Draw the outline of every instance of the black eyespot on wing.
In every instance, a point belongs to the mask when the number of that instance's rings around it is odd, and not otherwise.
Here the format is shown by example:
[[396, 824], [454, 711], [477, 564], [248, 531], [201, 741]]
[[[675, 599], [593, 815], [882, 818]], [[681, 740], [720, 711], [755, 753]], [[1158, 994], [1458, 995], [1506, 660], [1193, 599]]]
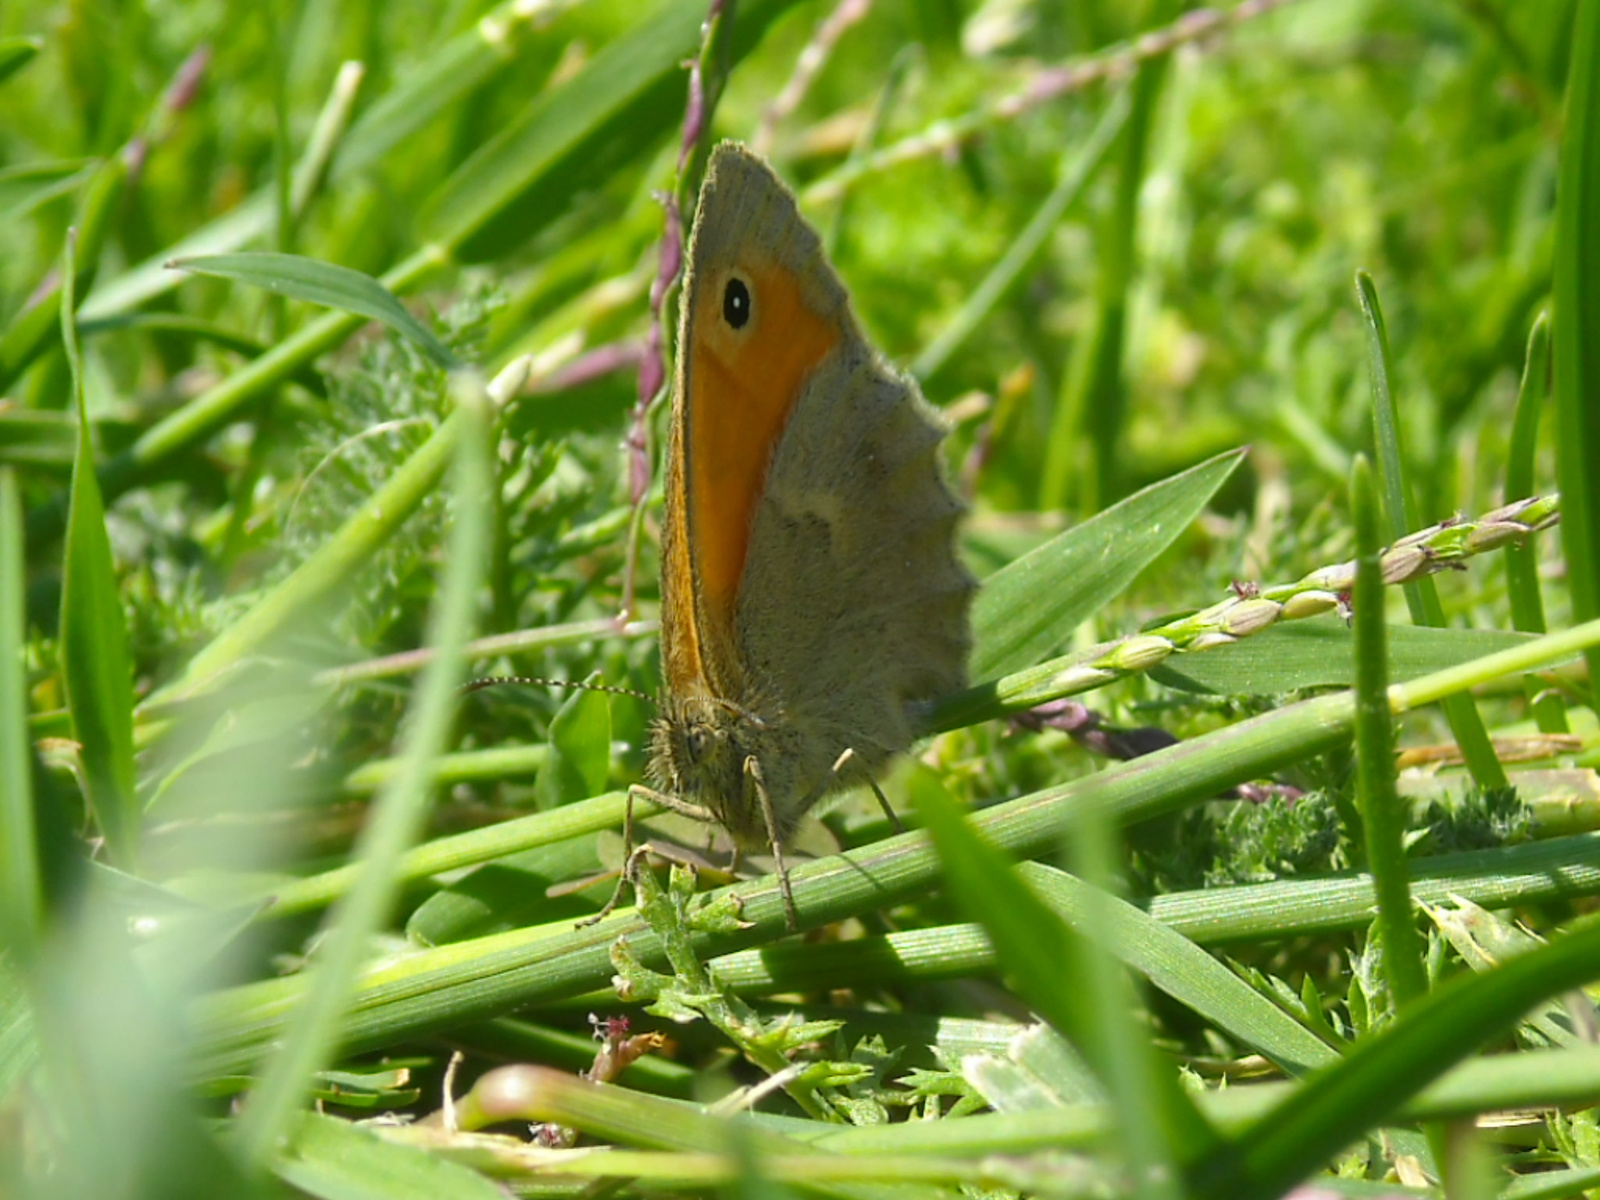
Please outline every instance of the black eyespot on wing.
[[726, 323], [733, 329], [738, 330], [744, 328], [749, 322], [752, 312], [752, 301], [748, 286], [743, 280], [735, 277], [729, 279], [725, 285], [723, 299], [723, 316]]

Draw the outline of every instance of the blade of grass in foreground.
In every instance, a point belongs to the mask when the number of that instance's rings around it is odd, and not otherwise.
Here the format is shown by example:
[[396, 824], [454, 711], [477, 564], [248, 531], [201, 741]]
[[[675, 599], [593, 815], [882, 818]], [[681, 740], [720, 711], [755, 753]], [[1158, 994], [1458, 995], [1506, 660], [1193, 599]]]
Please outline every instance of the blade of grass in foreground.
[[[1125, 1121], [1132, 1121], [1136, 1129], [1123, 1131], [1126, 1167], [1141, 1170], [1171, 1156], [1189, 1162], [1214, 1151], [1219, 1142], [1169, 1068], [1157, 1062], [1142, 1034], [1130, 1027], [1120, 1034], [1108, 1027], [1112, 1021], [1128, 1022], [1131, 1009], [1125, 998], [1119, 1012], [1101, 1001], [1095, 989], [1084, 987], [1086, 972], [1097, 969], [1085, 960], [1094, 950], [1022, 883], [1007, 859], [966, 825], [957, 807], [932, 772], [918, 770], [912, 788], [917, 809], [932, 836], [943, 871], [944, 884], [961, 906], [984, 924], [1000, 958], [1024, 999], [1083, 1054]], [[1178, 1181], [1168, 1173], [1162, 1172], [1172, 1186]]]
[[1364, 455], [1355, 456], [1351, 476], [1351, 504], [1355, 527], [1358, 564], [1353, 602], [1357, 667], [1355, 728], [1358, 765], [1358, 802], [1363, 829], [1351, 835], [1364, 834], [1368, 866], [1374, 878], [1386, 981], [1397, 1007], [1413, 1002], [1427, 992], [1427, 974], [1409, 894], [1409, 874], [1404, 845], [1407, 813], [1395, 789], [1395, 739], [1387, 689], [1384, 589], [1379, 558], [1381, 548], [1377, 500], [1370, 467]]
[[329, 935], [318, 956], [306, 998], [243, 1110], [236, 1135], [245, 1160], [260, 1164], [273, 1155], [310, 1085], [312, 1073], [341, 1037], [338, 1023], [355, 988], [359, 968], [400, 887], [393, 869], [421, 826], [432, 789], [432, 762], [446, 744], [462, 665], [461, 649], [470, 635], [477, 588], [483, 576], [491, 538], [491, 485], [496, 476], [490, 438], [492, 405], [480, 381], [458, 376], [453, 389], [462, 430], [456, 444], [455, 521], [429, 640], [439, 651], [419, 682], [406, 736], [408, 765], [380, 795], [357, 847], [362, 872], [349, 896], [330, 914]]
[[1358, 1044], [1341, 1062], [1317, 1074], [1196, 1170], [1194, 1195], [1219, 1200], [1263, 1200], [1277, 1196], [1318, 1169], [1345, 1144], [1397, 1113], [1402, 1105], [1440, 1075], [1510, 1028], [1535, 1003], [1600, 978], [1600, 918], [1583, 918], [1542, 948], [1512, 959], [1483, 974], [1456, 977], [1407, 1010], [1396, 1021]]

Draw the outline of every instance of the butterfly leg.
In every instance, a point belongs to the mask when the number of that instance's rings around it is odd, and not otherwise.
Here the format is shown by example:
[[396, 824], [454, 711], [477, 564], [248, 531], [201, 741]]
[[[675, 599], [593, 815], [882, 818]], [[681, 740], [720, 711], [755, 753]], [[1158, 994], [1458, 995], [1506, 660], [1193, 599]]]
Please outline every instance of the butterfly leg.
[[636, 796], [661, 808], [704, 822], [714, 822], [715, 816], [709, 809], [683, 800], [678, 797], [638, 784], [629, 786], [625, 807], [623, 834], [623, 853], [624, 865], [615, 890], [600, 912], [577, 923], [578, 928], [591, 926], [605, 919], [617, 906], [624, 888], [630, 884], [629, 874], [636, 849], [634, 842], [634, 803]]
[[874, 794], [882, 810], [897, 833], [905, 833], [905, 828], [897, 814], [890, 805], [871, 773], [853, 749], [847, 748], [839, 756], [832, 768], [831, 773], [835, 778], [843, 778], [846, 767], [854, 767], [864, 779]]
[[790, 932], [798, 932], [799, 928], [797, 913], [773, 808], [758, 761], [753, 755], [744, 760], [744, 773], [753, 785], [769, 838], [784, 904], [787, 926]]

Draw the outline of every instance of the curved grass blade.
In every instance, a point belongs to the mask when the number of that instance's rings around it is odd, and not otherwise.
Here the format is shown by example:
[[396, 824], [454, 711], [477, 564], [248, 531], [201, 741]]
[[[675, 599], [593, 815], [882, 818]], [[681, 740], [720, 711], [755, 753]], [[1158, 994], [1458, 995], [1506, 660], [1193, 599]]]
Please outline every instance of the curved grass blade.
[[[912, 788], [916, 804], [937, 849], [946, 887], [965, 910], [983, 924], [1007, 973], [1029, 1004], [1080, 1050], [1110, 1096], [1148, 1102], [1153, 1110], [1144, 1113], [1158, 1122], [1156, 1149], [1183, 1161], [1193, 1161], [1216, 1146], [1217, 1138], [1172, 1073], [1154, 1059], [1146, 1042], [1135, 1042], [1145, 1052], [1131, 1062], [1110, 1050], [1113, 1034], [1105, 1025], [1118, 1016], [1091, 1002], [1082, 984], [1089, 949], [1080, 936], [1025, 886], [1005, 857], [967, 826], [942, 784], [931, 772], [917, 771]], [[1142, 1040], [1142, 1033], [1129, 1029], [1129, 1037]]]
[[973, 606], [974, 647], [970, 671], [975, 680], [989, 680], [1034, 663], [1064, 644], [1074, 628], [1120, 593], [1189, 526], [1242, 460], [1244, 449], [1227, 452], [1140, 491], [1007, 565], [987, 578]]
[[1381, 1032], [1362, 1041], [1339, 1063], [1321, 1072], [1236, 1137], [1197, 1172], [1194, 1195], [1219, 1200], [1262, 1200], [1279, 1195], [1315, 1171], [1344, 1145], [1399, 1111], [1401, 1106], [1447, 1070], [1511, 1027], [1535, 1004], [1600, 977], [1600, 920], [1590, 917], [1574, 924], [1563, 937], [1480, 975], [1458, 976], [1441, 986]]
[[349, 268], [296, 255], [268, 251], [173, 259], [167, 264], [173, 269], [230, 279], [282, 295], [361, 316], [380, 322], [413, 342], [439, 366], [448, 369], [460, 365], [447, 348], [377, 279]]

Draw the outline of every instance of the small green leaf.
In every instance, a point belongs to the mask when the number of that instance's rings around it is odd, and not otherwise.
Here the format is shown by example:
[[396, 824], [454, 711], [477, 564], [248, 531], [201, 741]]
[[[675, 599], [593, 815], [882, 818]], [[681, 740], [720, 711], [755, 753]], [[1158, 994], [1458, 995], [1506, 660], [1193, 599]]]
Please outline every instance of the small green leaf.
[[610, 705], [605, 693], [577, 688], [562, 705], [550, 725], [551, 753], [541, 767], [535, 786], [540, 807], [548, 809], [597, 795], [604, 789], [609, 769], [611, 744]]
[[974, 680], [985, 681], [1032, 664], [1064, 645], [1074, 628], [1122, 592], [1144, 567], [1166, 550], [1192, 522], [1241, 461], [1245, 451], [1235, 449], [1141, 491], [1057, 537], [991, 575], [984, 582], [973, 609], [974, 647], [970, 669]]
[[301, 256], [269, 252], [250, 252], [173, 259], [167, 264], [170, 268], [231, 279], [279, 294], [362, 316], [379, 322], [412, 341], [438, 365], [447, 369], [458, 366], [458, 361], [427, 327], [410, 314], [398, 298], [376, 279], [353, 269]]

